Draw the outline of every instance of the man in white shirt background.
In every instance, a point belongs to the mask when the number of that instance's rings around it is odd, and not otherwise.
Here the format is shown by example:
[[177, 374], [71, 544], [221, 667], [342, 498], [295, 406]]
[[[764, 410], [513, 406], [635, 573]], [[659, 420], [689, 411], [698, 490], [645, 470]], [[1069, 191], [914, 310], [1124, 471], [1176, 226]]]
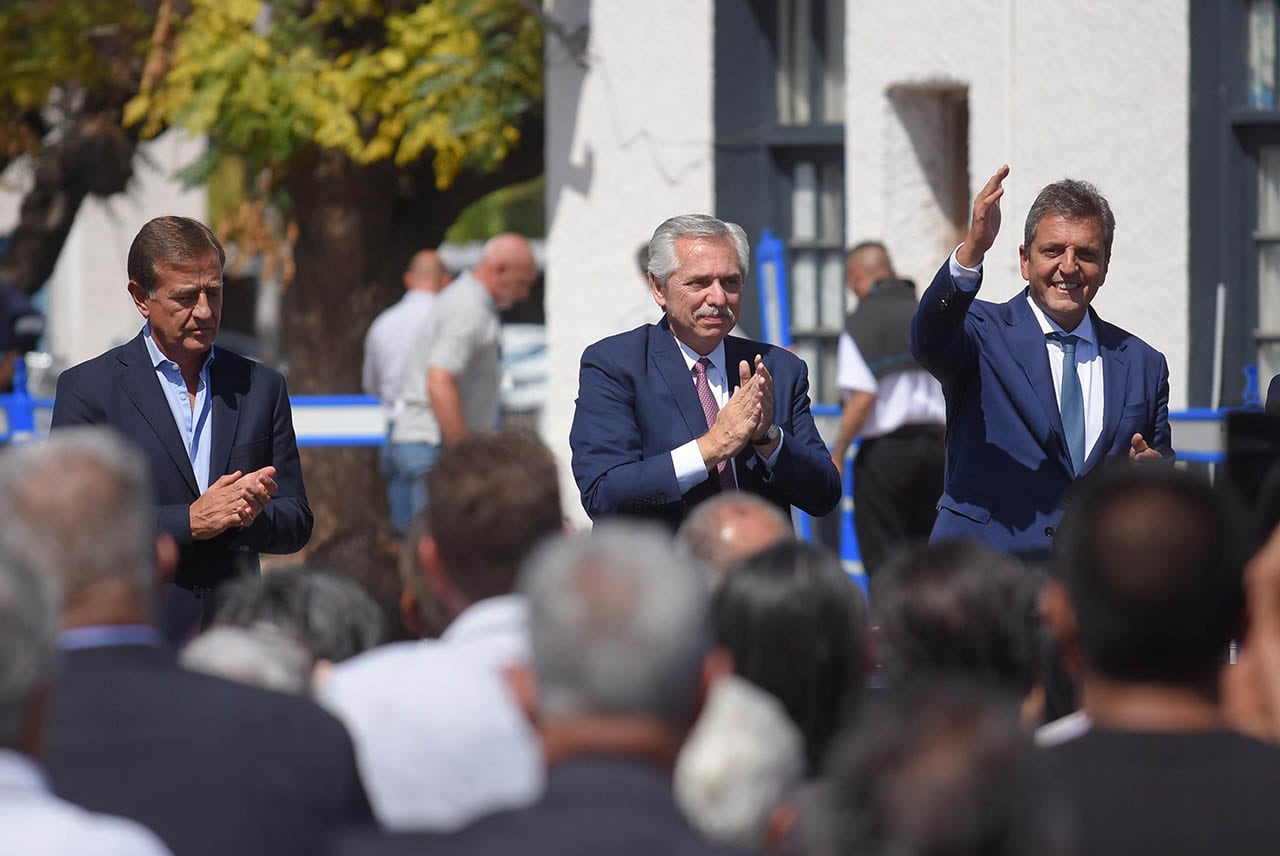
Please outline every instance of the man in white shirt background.
[[[364, 393], [380, 398], [390, 427], [405, 405], [401, 396], [411, 347], [435, 303], [437, 295], [451, 282], [452, 276], [435, 250], [422, 250], [414, 255], [403, 277], [405, 294], [399, 301], [379, 314], [372, 323], [365, 339], [362, 384]], [[412, 514], [412, 489], [414, 478], [422, 476], [402, 454], [403, 448], [387, 442], [381, 450], [381, 469], [387, 484], [387, 493], [392, 522], [401, 533], [408, 527]]]
[[863, 438], [854, 461], [854, 520], [864, 571], [873, 575], [893, 547], [904, 542], [927, 539], [936, 519], [936, 504], [943, 487], [945, 404], [941, 385], [915, 361], [910, 352], [910, 323], [918, 304], [914, 282], [897, 277], [885, 245], [870, 240], [853, 246], [846, 255], [846, 283], [858, 299], [857, 308], [849, 317], [838, 344], [837, 384], [845, 398], [840, 429], [831, 454], [843, 476], [846, 453], [855, 437]]

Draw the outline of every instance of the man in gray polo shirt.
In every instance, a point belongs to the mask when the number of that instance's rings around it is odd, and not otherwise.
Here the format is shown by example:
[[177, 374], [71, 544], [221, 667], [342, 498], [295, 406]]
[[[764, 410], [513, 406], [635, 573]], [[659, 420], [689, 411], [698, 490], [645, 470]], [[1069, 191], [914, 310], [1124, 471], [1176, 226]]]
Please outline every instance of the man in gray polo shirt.
[[414, 477], [413, 514], [417, 514], [427, 503], [425, 476], [443, 445], [452, 445], [474, 432], [494, 429], [499, 413], [499, 312], [526, 298], [538, 272], [530, 244], [520, 235], [507, 233], [494, 237], [485, 244], [480, 262], [461, 276], [441, 295], [413, 343], [402, 394], [404, 409], [396, 419], [389, 442], [397, 446], [396, 457], [409, 467]]

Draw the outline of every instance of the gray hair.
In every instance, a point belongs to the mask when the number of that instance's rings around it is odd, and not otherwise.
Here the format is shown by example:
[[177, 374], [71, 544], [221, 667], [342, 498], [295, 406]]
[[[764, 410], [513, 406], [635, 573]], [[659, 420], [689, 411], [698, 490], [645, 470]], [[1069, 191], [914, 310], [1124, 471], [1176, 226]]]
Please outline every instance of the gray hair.
[[154, 582], [155, 537], [149, 468], [141, 453], [105, 425], [57, 430], [48, 439], [11, 448], [0, 459], [0, 535], [15, 551], [58, 574], [67, 599], [72, 599], [87, 586], [109, 579], [129, 579], [142, 595]]
[[[717, 575], [727, 573], [731, 566], [745, 557], [743, 548], [733, 536], [738, 533], [731, 525], [735, 518], [753, 517], [757, 534], [765, 536], [751, 539], [753, 544], [759, 546], [794, 538], [794, 527], [790, 519], [776, 506], [757, 495], [741, 491], [730, 491], [716, 496], [696, 506], [682, 524], [676, 534], [677, 546]], [[776, 530], [776, 537], [771, 538], [756, 527], [772, 525]]]
[[12, 552], [0, 548], [0, 747], [18, 748], [32, 695], [41, 687], [52, 681], [60, 614], [54, 581]]
[[710, 644], [706, 585], [696, 567], [674, 550], [666, 532], [653, 525], [614, 522], [597, 526], [593, 532], [560, 537], [537, 548], [524, 567], [517, 588], [529, 601], [531, 644], [541, 712], [552, 718], [588, 713], [648, 717], [671, 725], [686, 723], [698, 703], [702, 665]]
[[275, 627], [260, 625], [249, 627], [217, 625], [190, 642], [180, 654], [181, 665], [189, 670], [212, 675], [250, 685], [292, 694], [305, 694], [309, 691], [314, 657], [302, 643]]
[[648, 272], [655, 277], [660, 286], [665, 286], [671, 274], [679, 267], [680, 261], [676, 253], [676, 241], [683, 237], [707, 237], [731, 240], [737, 253], [741, 275], [745, 281], [750, 269], [750, 247], [745, 231], [735, 223], [722, 221], [709, 215], [699, 214], [689, 214], [672, 217], [663, 222], [655, 231], [649, 243]]
[[1086, 181], [1071, 179], [1062, 179], [1043, 188], [1037, 196], [1028, 212], [1024, 227], [1024, 245], [1029, 253], [1039, 223], [1046, 215], [1055, 214], [1072, 219], [1094, 219], [1100, 223], [1103, 233], [1105, 260], [1110, 260], [1115, 227], [1115, 219], [1108, 202], [1093, 184]]

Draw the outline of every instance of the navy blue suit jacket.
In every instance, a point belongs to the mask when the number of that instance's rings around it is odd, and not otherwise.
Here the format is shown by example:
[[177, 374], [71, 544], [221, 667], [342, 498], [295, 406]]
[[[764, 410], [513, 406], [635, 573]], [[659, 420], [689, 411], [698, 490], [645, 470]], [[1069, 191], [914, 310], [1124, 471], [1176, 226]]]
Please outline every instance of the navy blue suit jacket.
[[170, 534], [180, 546], [180, 562], [174, 582], [187, 589], [199, 584], [211, 588], [229, 576], [257, 569], [257, 553], [291, 553], [303, 548], [310, 536], [314, 518], [307, 502], [285, 381], [276, 371], [218, 347], [210, 371], [212, 429], [209, 485], [223, 474], [238, 471], [247, 473], [268, 465], [274, 466], [279, 492], [248, 528], [231, 530], [213, 539], [193, 541], [188, 507], [201, 495], [191, 464], [141, 333], [131, 341], [63, 372], [58, 381], [51, 428], [90, 424], [108, 424], [137, 445], [149, 460], [153, 483], [157, 530]]
[[[670, 452], [709, 430], [687, 366], [665, 318], [659, 324], [643, 326], [590, 345], [582, 355], [578, 396], [570, 438], [573, 471], [585, 509], [593, 521], [618, 514], [656, 518], [676, 527], [695, 505], [719, 492], [718, 480], [709, 478], [681, 495]], [[840, 483], [829, 452], [817, 431], [809, 408], [807, 367], [801, 359], [782, 348], [731, 336], [725, 338], [725, 356], [732, 390], [740, 386], [736, 365], [761, 353], [774, 382], [774, 421], [787, 435], [771, 473], [767, 475], [750, 445], [734, 461], [738, 487], [762, 496], [789, 513], [792, 504], [813, 515], [828, 514], [840, 499]]]
[[[931, 541], [958, 538], [978, 539], [1008, 552], [1048, 548], [1062, 514], [1061, 500], [1074, 478], [1042, 331], [1026, 299], [1027, 289], [1002, 305], [974, 299], [977, 292], [960, 290], [951, 279], [948, 260], [943, 265], [923, 297], [912, 324], [911, 345], [915, 358], [943, 384], [947, 411], [945, 484]], [[1103, 363], [1104, 408], [1102, 434], [1086, 459], [1085, 473], [1110, 456], [1127, 456], [1135, 432], [1166, 457], [1172, 456], [1168, 409], [1168, 367], [1163, 355], [1132, 334], [1102, 320], [1089, 309]]]

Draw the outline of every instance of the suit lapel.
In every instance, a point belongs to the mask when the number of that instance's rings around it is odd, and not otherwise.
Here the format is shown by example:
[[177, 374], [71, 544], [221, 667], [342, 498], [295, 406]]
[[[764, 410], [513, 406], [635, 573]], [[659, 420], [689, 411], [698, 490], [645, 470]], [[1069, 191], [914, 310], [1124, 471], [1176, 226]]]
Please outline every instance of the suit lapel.
[[199, 492], [189, 457], [158, 379], [143, 337], [142, 332], [121, 353], [121, 387], [154, 433], [195, 497]]
[[1057, 439], [1057, 462], [1068, 474], [1075, 475], [1065, 438], [1065, 434], [1048, 359], [1044, 333], [1027, 303], [1024, 291], [1005, 304], [1007, 311], [1006, 322], [1009, 326], [1009, 337], [1013, 359], [1020, 365], [1043, 412], [1053, 436]]
[[666, 383], [676, 403], [681, 416], [693, 438], [697, 438], [707, 431], [706, 421], [687, 366], [665, 318], [649, 330], [650, 364]]
[[210, 367], [211, 422], [210, 471], [209, 477], [211, 483], [226, 472], [240, 414], [241, 399], [249, 386], [245, 366], [238, 361], [233, 361], [225, 350], [219, 349]]
[[1125, 351], [1125, 343], [1112, 326], [1102, 321], [1094, 314], [1092, 319], [1100, 353], [1103, 363], [1104, 404], [1102, 430], [1097, 442], [1086, 460], [1086, 471], [1094, 466], [1107, 455], [1116, 440], [1116, 434], [1126, 398], [1127, 381], [1129, 366]]

